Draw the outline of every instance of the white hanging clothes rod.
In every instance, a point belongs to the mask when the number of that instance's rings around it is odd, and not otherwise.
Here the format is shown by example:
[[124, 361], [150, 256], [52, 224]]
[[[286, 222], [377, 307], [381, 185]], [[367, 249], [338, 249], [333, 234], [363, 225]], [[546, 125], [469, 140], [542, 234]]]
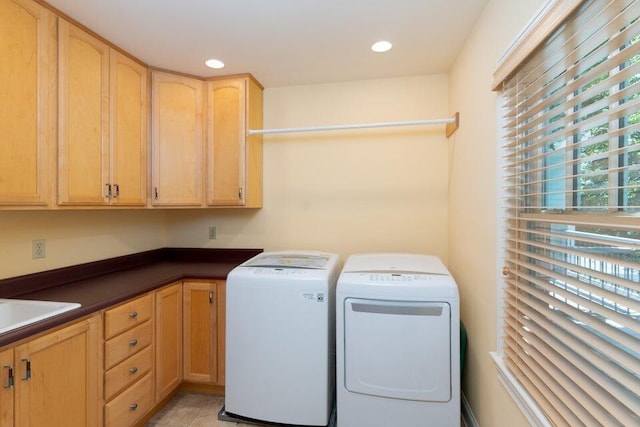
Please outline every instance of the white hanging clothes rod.
[[252, 129], [248, 130], [248, 135], [271, 134], [303, 132], [342, 130], [370, 128], [390, 127], [424, 125], [429, 125], [446, 124], [446, 137], [450, 136], [459, 128], [459, 113], [455, 113], [454, 117], [443, 119], [421, 120], [394, 122], [386, 122], [359, 124], [343, 125], [318, 126], [314, 127], [283, 128], [275, 129]]

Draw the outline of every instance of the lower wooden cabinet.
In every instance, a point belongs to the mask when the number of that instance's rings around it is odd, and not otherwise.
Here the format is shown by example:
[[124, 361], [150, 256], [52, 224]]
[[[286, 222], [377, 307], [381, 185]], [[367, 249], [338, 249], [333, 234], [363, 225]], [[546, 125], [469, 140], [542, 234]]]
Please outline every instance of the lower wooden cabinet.
[[105, 310], [101, 319], [99, 314], [15, 345], [0, 350], [0, 427], [44, 426], [48, 425], [71, 427], [115, 426], [120, 427], [138, 425], [185, 381], [214, 387], [219, 393], [224, 384], [225, 322], [225, 280], [188, 280], [175, 283]]
[[95, 316], [32, 339], [0, 353], [0, 361], [2, 365], [2, 387], [0, 393], [0, 426], [41, 426], [54, 425], [76, 427], [101, 425], [99, 401], [99, 359], [97, 350], [99, 343], [98, 327], [99, 319]]
[[224, 385], [225, 319], [225, 281], [194, 281], [190, 280], [183, 283], [184, 301], [183, 327], [184, 341], [184, 381], [214, 385]]
[[13, 348], [0, 352], [0, 368], [2, 369], [0, 385], [0, 427], [13, 427], [14, 411], [14, 392], [13, 385], [15, 380], [14, 367], [14, 353]]
[[122, 393], [105, 405], [105, 426], [114, 426], [121, 427], [134, 425], [146, 414], [154, 407], [153, 388], [153, 378], [151, 373], [147, 373], [142, 379], [138, 381], [128, 388]]
[[134, 382], [140, 379], [152, 370], [153, 364], [153, 356], [152, 347], [149, 346], [105, 372], [104, 389], [105, 400], [108, 401], [112, 399]]
[[153, 332], [154, 322], [153, 299], [150, 293], [105, 311], [104, 316], [104, 425], [117, 427], [133, 425], [153, 409], [154, 405], [153, 372]]
[[161, 289], [155, 293], [156, 317], [156, 339], [155, 352], [156, 358], [155, 375], [156, 383], [155, 392], [156, 402], [160, 402], [179, 386], [182, 381], [182, 363], [183, 357], [182, 334], [183, 300], [182, 282]]

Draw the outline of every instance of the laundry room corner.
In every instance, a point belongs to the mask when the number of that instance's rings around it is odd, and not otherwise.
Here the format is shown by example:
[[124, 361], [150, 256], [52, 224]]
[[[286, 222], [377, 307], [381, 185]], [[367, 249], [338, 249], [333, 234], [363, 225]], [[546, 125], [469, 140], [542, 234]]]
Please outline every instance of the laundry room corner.
[[[384, 251], [427, 253], [437, 255], [446, 262], [447, 251], [448, 175], [448, 140], [443, 125], [377, 129], [366, 129], [335, 132], [314, 132], [264, 136], [264, 199], [262, 209], [239, 212], [232, 209], [196, 211], [172, 211], [167, 213], [167, 246], [188, 247], [261, 247], [266, 250], [305, 249], [320, 249], [340, 254], [343, 259], [353, 253]], [[450, 117], [447, 74], [298, 86], [265, 88], [264, 128], [331, 125]], [[217, 240], [208, 240], [208, 228], [216, 225]]]

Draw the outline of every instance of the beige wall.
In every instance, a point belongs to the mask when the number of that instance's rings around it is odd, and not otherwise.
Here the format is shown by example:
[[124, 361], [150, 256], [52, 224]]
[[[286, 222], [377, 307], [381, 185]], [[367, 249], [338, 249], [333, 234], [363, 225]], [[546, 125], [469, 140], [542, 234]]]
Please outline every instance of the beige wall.
[[[119, 211], [58, 211], [53, 212], [35, 211], [0, 211], [0, 279], [112, 257], [153, 249], [165, 246], [165, 238], [164, 211]], [[31, 244], [33, 239], [46, 239], [46, 259], [32, 259]]]
[[504, 427], [528, 426], [527, 422], [497, 380], [497, 373], [489, 353], [496, 350], [497, 339], [496, 314], [500, 303], [497, 299], [498, 274], [497, 209], [498, 198], [497, 167], [497, 95], [491, 92], [492, 74], [501, 55], [543, 4], [544, 0], [491, 0], [450, 73], [450, 105], [461, 112], [461, 127], [450, 143], [449, 242], [449, 266], [460, 287], [462, 318], [468, 331], [469, 343], [463, 389], [481, 426]]
[[[443, 125], [432, 127], [413, 127], [288, 134], [264, 136], [264, 208], [256, 211], [220, 210], [168, 212], [168, 245], [206, 247], [257, 247], [269, 250], [294, 249], [314, 249], [336, 252], [344, 257], [353, 253], [373, 251], [398, 251], [432, 253], [447, 259], [447, 143]], [[265, 89], [265, 128], [275, 128], [410, 120], [448, 117], [448, 77], [440, 75]], [[208, 241], [208, 225], [217, 226], [218, 240]]]
[[[401, 251], [434, 253], [447, 260], [447, 143], [442, 126], [434, 126], [287, 135], [266, 137], [264, 149], [264, 208], [260, 210], [238, 210], [234, 209], [171, 211], [100, 210], [96, 211], [0, 211], [0, 279], [167, 246], [202, 247], [256, 247], [271, 250], [294, 248], [334, 251], [344, 255], [367, 251]], [[447, 75], [436, 75], [333, 84], [267, 89], [265, 93], [265, 127], [305, 126], [449, 117]], [[35, 239], [46, 239], [47, 255], [45, 259], [31, 260], [31, 241]], [[218, 240], [208, 241], [208, 225], [217, 226]]]

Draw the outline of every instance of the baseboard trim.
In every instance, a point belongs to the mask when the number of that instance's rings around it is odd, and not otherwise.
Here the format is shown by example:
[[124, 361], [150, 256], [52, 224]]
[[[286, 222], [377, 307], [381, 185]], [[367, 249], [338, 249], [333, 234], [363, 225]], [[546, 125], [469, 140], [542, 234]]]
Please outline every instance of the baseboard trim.
[[463, 392], [461, 396], [462, 408], [462, 421], [465, 427], [479, 427], [479, 424], [465, 395]]

